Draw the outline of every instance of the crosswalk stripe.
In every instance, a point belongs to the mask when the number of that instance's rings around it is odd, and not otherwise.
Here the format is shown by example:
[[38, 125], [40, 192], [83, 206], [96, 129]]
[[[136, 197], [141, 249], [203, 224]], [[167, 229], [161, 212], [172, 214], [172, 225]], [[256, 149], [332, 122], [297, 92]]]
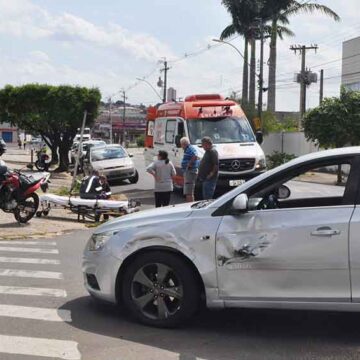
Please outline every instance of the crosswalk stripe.
[[10, 263], [29, 264], [49, 265], [59, 265], [61, 260], [51, 259], [29, 258], [28, 258], [8, 257], [0, 257], [0, 263]]
[[11, 247], [6, 247], [0, 246], [0, 252], [13, 252], [30, 253], [34, 253], [53, 254], [59, 254], [59, 251], [56, 249], [49, 249], [35, 248]]
[[81, 356], [79, 351], [77, 342], [60, 340], [39, 338], [15, 336], [0, 335], [0, 353], [14, 354], [19, 355], [26, 355], [31, 356], [57, 358], [67, 360], [80, 360]]
[[56, 309], [42, 308], [10, 305], [0, 304], [0, 317], [10, 317], [28, 319], [48, 321], [61, 322], [72, 322], [70, 310]]
[[48, 271], [20, 270], [14, 269], [1, 269], [0, 267], [0, 276], [13, 277], [35, 278], [52, 279], [63, 279], [63, 277], [62, 273], [58, 272]]
[[30, 287], [8, 286], [0, 286], [0, 294], [15, 295], [23, 295], [36, 296], [57, 297], [61, 297], [65, 298], [67, 295], [66, 291], [61, 289], [44, 288]]
[[56, 246], [56, 242], [37, 241], [0, 241], [0, 245], [37, 245], [52, 246]]

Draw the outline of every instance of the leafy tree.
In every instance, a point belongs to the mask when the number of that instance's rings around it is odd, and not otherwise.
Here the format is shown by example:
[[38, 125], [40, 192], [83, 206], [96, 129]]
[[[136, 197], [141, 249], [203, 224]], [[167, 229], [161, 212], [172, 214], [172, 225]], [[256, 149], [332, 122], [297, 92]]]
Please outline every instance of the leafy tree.
[[[334, 97], [324, 99], [320, 106], [308, 112], [304, 117], [303, 124], [305, 135], [307, 139], [316, 143], [321, 147], [326, 148], [337, 148], [349, 145], [360, 145], [360, 92], [346, 90], [345, 88], [341, 88], [341, 93], [339, 98]], [[338, 172], [338, 182], [341, 183], [341, 167]]]
[[36, 84], [29, 84], [23, 86], [15, 87], [9, 85], [0, 90], [0, 121], [6, 121], [30, 133], [36, 133], [40, 134], [50, 148], [53, 155], [59, 154], [59, 166], [58, 171], [64, 171], [68, 169], [69, 162], [69, 158], [68, 154], [77, 130], [82, 124], [84, 110], [88, 111], [86, 126], [91, 126], [96, 118], [101, 98], [99, 90], [95, 88], [90, 89], [82, 87], [62, 86], [56, 86]]

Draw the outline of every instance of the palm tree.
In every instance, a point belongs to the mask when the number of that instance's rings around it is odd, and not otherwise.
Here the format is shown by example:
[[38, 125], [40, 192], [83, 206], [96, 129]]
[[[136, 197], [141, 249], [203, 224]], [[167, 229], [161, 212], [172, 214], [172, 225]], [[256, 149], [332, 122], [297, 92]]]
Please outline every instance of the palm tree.
[[[222, 2], [232, 17], [232, 24], [225, 28], [221, 35], [221, 39], [228, 39], [236, 33], [244, 37], [244, 60], [242, 88], [242, 97], [243, 101], [248, 102], [250, 105], [255, 106], [256, 81], [256, 41], [258, 37], [256, 28], [259, 17], [260, 18], [268, 19], [273, 16], [274, 11], [278, 12], [287, 8], [292, 0], [222, 0]], [[289, 33], [290, 31], [286, 29], [279, 28], [280, 33]], [[250, 62], [249, 61], [249, 44], [251, 49]], [[250, 76], [249, 73], [249, 66], [250, 68]]]
[[283, 39], [283, 35], [292, 35], [287, 32], [278, 32], [279, 23], [288, 24], [289, 22], [288, 17], [302, 13], [307, 13], [311, 14], [315, 12], [320, 12], [330, 17], [336, 21], [340, 21], [340, 18], [333, 10], [326, 6], [315, 3], [310, 3], [306, 2], [302, 3], [298, 1], [291, 0], [288, 7], [272, 17], [270, 48], [269, 66], [268, 89], [268, 110], [274, 112], [276, 109], [276, 78], [277, 56], [277, 38]]
[[249, 71], [248, 64], [249, 56], [248, 52], [249, 40], [245, 30], [240, 26], [236, 26], [235, 24], [231, 24], [224, 29], [220, 36], [220, 40], [225, 40], [230, 38], [234, 36], [235, 34], [239, 34], [243, 35], [244, 39], [244, 46], [243, 57], [244, 61], [242, 81], [242, 100], [246, 102], [248, 102], [248, 91]]
[[[251, 41], [251, 23], [253, 22], [254, 14], [252, 0], [222, 0], [223, 4], [231, 15], [232, 19], [232, 24], [226, 27], [221, 34], [220, 39], [223, 40], [228, 39], [236, 34], [238, 34], [244, 37], [244, 49], [243, 54], [244, 60], [242, 84], [242, 100], [245, 102], [249, 102], [249, 44]], [[254, 56], [253, 52], [251, 56]]]

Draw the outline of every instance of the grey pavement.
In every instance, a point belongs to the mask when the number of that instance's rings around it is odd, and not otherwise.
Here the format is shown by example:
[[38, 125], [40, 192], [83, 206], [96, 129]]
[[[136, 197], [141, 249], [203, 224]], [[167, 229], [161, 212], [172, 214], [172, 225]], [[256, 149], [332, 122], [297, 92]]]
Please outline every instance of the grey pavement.
[[[26, 353], [36, 354], [43, 351], [49, 355], [57, 353], [60, 344], [62, 351], [59, 357], [49, 356], [43, 359], [80, 359], [91, 360], [109, 359], [114, 360], [179, 360], [194, 360], [198, 359], [217, 360], [251, 359], [327, 359], [359, 359], [360, 334], [358, 330], [360, 314], [298, 311], [240, 310], [203, 311], [185, 327], [173, 330], [156, 329], [140, 325], [132, 321], [125, 312], [112, 305], [97, 305], [89, 297], [83, 287], [83, 280], [81, 272], [81, 253], [91, 232], [83, 231], [69, 235], [58, 237], [55, 245], [12, 245], [25, 251], [27, 248], [58, 249], [60, 254], [33, 254], [1, 250], [3, 246], [0, 241], [0, 260], [5, 256], [16, 256], [24, 258], [35, 258], [59, 260], [60, 265], [18, 264], [1, 264], [1, 268], [57, 272], [63, 274], [63, 279], [20, 278], [13, 276], [0, 276], [0, 292], [6, 285], [10, 290], [20, 286], [66, 290], [67, 297], [0, 294], [0, 359], [5, 360], [40, 360], [40, 355], [27, 356]], [[16, 309], [3, 314], [4, 305], [65, 310], [64, 316], [71, 316], [72, 321], [57, 321], [25, 319], [22, 314], [15, 316]], [[23, 351], [22, 355], [1, 353], [4, 348], [15, 351]], [[19, 341], [14, 344], [14, 338]]]

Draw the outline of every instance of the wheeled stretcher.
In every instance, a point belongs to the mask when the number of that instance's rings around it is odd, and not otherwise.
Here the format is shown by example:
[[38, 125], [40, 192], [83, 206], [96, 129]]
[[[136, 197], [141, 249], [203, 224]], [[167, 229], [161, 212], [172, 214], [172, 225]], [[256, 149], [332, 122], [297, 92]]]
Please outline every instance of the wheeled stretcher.
[[126, 201], [104, 200], [94, 200], [82, 199], [78, 197], [69, 197], [50, 194], [47, 194], [40, 196], [40, 205], [37, 213], [37, 217], [46, 216], [48, 215], [51, 209], [67, 209], [78, 215], [78, 221], [84, 221], [86, 218], [97, 222], [100, 220], [101, 215], [108, 215], [117, 217], [139, 211], [141, 205], [139, 201], [133, 200]]

